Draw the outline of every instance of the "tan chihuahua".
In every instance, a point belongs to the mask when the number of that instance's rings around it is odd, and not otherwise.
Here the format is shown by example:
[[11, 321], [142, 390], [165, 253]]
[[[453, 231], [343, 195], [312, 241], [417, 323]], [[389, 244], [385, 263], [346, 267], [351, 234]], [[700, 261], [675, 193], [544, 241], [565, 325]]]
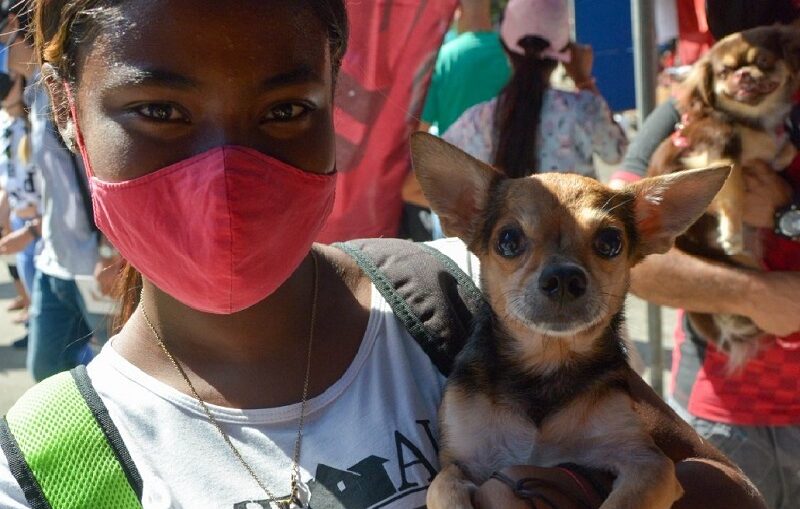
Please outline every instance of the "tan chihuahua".
[[516, 465], [554, 466], [565, 462], [611, 472], [616, 478], [611, 493], [601, 509], [667, 509], [683, 495], [673, 463], [656, 445], [635, 412], [626, 381], [630, 374], [620, 329], [631, 267], [648, 254], [666, 252], [680, 234], [702, 215], [729, 175], [730, 167], [688, 171], [644, 180], [621, 191], [614, 191], [589, 178], [568, 174], [543, 174], [513, 180], [432, 135], [415, 134], [411, 143], [414, 169], [425, 194], [448, 234], [460, 237], [480, 260], [482, 288], [491, 309], [478, 318], [472, 335], [457, 359], [440, 408], [441, 470], [428, 491], [428, 508], [471, 508], [471, 493], [497, 470]]

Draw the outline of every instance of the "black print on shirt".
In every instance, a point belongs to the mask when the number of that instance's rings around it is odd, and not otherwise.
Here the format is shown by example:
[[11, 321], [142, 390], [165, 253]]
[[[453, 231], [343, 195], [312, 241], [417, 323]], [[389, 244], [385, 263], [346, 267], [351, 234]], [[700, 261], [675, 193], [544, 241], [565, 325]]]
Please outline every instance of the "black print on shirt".
[[[435, 468], [438, 445], [431, 430], [429, 420], [417, 420], [417, 424], [423, 428], [429, 444], [417, 444], [399, 431], [394, 431], [396, 456], [393, 460], [372, 455], [343, 470], [324, 464], [318, 464], [314, 478], [308, 484], [311, 496], [310, 509], [380, 509], [405, 497], [426, 489], [437, 473]], [[232, 509], [274, 509], [267, 500], [251, 500], [235, 504]], [[409, 480], [410, 474], [420, 468], [425, 474], [425, 485]], [[399, 472], [401, 482], [398, 487], [393, 484], [388, 469], [396, 466]], [[434, 453], [428, 452], [427, 458], [424, 451], [432, 448]]]

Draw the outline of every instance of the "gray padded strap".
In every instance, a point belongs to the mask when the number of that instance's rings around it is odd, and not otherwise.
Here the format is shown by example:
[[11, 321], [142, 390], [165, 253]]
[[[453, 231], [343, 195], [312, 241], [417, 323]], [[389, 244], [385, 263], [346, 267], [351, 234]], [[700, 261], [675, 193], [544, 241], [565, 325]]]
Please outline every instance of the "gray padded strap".
[[471, 330], [473, 316], [484, 304], [482, 296], [470, 278], [451, 260], [430, 247], [399, 239], [363, 239], [335, 245], [354, 258], [390, 305], [396, 315], [442, 373], [446, 375], [450, 373], [455, 356], [462, 348]]

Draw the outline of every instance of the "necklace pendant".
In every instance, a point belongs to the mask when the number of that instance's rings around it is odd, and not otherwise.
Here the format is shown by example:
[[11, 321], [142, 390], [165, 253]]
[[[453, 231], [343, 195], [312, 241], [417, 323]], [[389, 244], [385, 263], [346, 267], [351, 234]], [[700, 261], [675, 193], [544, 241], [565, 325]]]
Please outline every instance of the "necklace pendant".
[[291, 495], [285, 498], [275, 500], [275, 505], [276, 503], [278, 509], [306, 509], [306, 507], [300, 499], [293, 495]]

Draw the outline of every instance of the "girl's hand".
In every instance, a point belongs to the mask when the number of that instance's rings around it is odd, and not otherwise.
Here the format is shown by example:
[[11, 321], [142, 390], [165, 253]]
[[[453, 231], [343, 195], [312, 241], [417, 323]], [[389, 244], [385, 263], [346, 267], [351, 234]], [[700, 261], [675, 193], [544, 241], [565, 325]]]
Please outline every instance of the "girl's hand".
[[[529, 466], [519, 466], [505, 469], [500, 473], [508, 479], [504, 480], [492, 478], [481, 486], [474, 496], [473, 505], [478, 509], [530, 509], [531, 507], [539, 509], [575, 509], [598, 508], [605, 498], [595, 490], [592, 485], [578, 474], [561, 468], [544, 468]], [[523, 491], [516, 493], [510, 483], [517, 484], [522, 479], [526, 480], [522, 485]], [[610, 488], [613, 481], [609, 475], [602, 480]], [[532, 497], [522, 498], [526, 495], [535, 495]]]
[[593, 50], [591, 46], [587, 45], [582, 45], [572, 42], [570, 45], [571, 58], [569, 63], [564, 64], [565, 70], [570, 77], [579, 88], [583, 85], [592, 81], [593, 57]]

